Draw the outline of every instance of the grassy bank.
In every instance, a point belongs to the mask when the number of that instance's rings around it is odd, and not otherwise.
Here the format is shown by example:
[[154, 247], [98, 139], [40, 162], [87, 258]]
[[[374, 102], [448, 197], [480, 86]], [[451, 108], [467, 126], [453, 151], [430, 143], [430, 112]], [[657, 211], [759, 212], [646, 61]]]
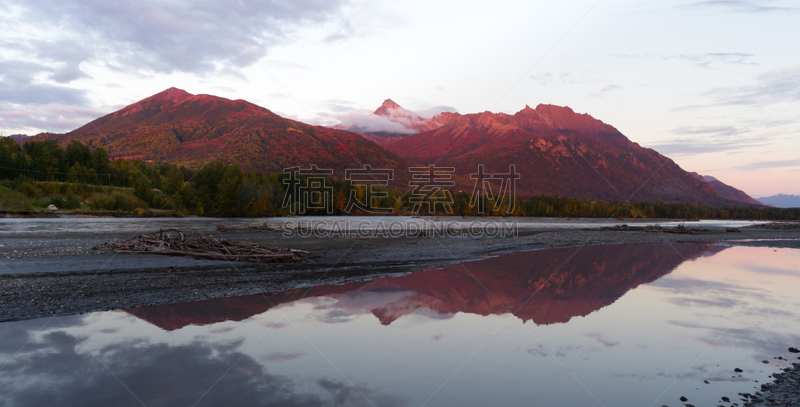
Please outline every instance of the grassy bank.
[[145, 210], [149, 208], [145, 202], [134, 195], [133, 188], [115, 187], [82, 184], [78, 183], [54, 182], [2, 181], [0, 185], [0, 210], [19, 211], [26, 211], [45, 210], [50, 204], [54, 205], [60, 210], [105, 211], [128, 211]]

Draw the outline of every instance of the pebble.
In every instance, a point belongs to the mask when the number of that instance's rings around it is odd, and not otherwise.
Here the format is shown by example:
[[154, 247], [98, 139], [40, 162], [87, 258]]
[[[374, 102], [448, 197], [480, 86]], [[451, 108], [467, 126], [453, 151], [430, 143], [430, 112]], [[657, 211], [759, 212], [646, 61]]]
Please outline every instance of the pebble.
[[774, 380], [770, 383], [761, 385], [760, 391], [753, 395], [744, 392], [742, 395], [746, 401], [743, 406], [746, 407], [764, 407], [770, 405], [779, 405], [800, 406], [800, 389], [797, 383], [800, 378], [800, 363], [793, 363], [792, 367], [783, 369], [778, 373], [773, 373]]

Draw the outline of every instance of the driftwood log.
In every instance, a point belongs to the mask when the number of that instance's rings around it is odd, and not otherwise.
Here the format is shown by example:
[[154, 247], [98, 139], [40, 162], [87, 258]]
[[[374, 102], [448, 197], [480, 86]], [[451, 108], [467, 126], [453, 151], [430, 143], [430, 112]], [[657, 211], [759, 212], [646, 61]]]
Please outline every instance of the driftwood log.
[[114, 241], [105, 243], [97, 248], [110, 249], [117, 253], [150, 254], [172, 255], [202, 259], [253, 262], [287, 262], [304, 260], [309, 252], [287, 248], [265, 246], [250, 242], [232, 241], [221, 238], [191, 234], [187, 235], [176, 229], [169, 229], [137, 236], [125, 241], [118, 239]]

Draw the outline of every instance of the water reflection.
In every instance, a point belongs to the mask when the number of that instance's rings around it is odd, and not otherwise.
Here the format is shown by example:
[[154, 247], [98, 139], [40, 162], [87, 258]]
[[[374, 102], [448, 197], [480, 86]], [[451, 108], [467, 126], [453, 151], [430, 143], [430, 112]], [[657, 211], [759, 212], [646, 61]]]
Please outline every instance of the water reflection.
[[728, 247], [699, 243], [644, 243], [642, 244], [604, 245], [525, 252], [495, 257], [483, 260], [419, 271], [405, 276], [384, 278], [370, 282], [302, 289], [267, 296], [261, 295], [216, 299], [191, 303], [137, 308], [125, 311], [166, 330], [173, 330], [189, 325], [204, 325], [228, 320], [239, 321], [264, 312], [276, 306], [304, 298], [327, 297], [336, 302], [318, 306], [328, 310], [320, 319], [328, 323], [345, 322], [349, 316], [368, 310], [385, 326], [403, 316], [426, 309], [429, 316], [445, 317], [460, 312], [485, 316], [511, 313], [524, 321], [532, 321], [537, 324], [565, 323], [575, 316], [584, 316], [611, 304], [628, 291], [642, 284], [651, 282], [667, 274], [683, 262], [720, 252]]
[[[86, 339], [58, 330], [43, 335], [29, 348], [9, 362], [2, 370], [12, 375], [2, 378], [1, 404], [11, 406], [186, 406], [198, 405], [219, 406], [225, 405], [314, 406], [328, 405], [335, 400], [346, 405], [366, 405], [360, 395], [344, 382], [333, 380], [320, 380], [316, 384], [322, 395], [306, 392], [285, 376], [268, 373], [264, 366], [252, 357], [237, 351], [243, 341], [210, 344], [198, 341], [177, 345], [138, 340], [124, 341], [106, 345], [91, 351], [81, 345]], [[375, 394], [367, 389], [360, 389], [387, 406], [403, 404], [401, 399]], [[0, 351], [5, 353], [20, 343], [18, 339], [13, 347], [4, 346]], [[23, 331], [15, 330], [16, 335]]]
[[720, 397], [751, 391], [786, 361], [771, 359], [800, 344], [799, 250], [658, 243], [561, 249], [515, 254], [363, 283], [313, 288], [264, 296], [253, 296], [0, 324], [0, 405], [150, 406], [257, 405], [296, 406], [484, 406], [488, 405], [605, 406], [681, 405], [679, 398], [685, 395], [693, 405], [717, 405]]

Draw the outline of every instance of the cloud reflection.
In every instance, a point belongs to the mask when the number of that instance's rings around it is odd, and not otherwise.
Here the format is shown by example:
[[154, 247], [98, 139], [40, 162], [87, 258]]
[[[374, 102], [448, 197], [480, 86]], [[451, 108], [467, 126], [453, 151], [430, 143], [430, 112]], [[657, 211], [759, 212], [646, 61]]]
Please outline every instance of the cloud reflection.
[[[70, 406], [172, 406], [197, 406], [239, 405], [256, 406], [278, 406], [367, 405], [400, 406], [406, 404], [402, 398], [384, 395], [366, 388], [357, 389], [333, 379], [317, 382], [317, 395], [284, 376], [271, 374], [253, 358], [238, 351], [242, 341], [215, 344], [196, 342], [177, 346], [146, 341], [113, 343], [96, 350], [90, 356], [80, 344], [82, 339], [62, 329], [47, 333], [29, 345], [5, 366], [0, 383], [0, 404], [12, 406], [36, 406], [47, 405]], [[3, 343], [2, 351], [7, 355], [31, 334], [27, 327], [19, 326], [15, 329], [2, 331]], [[280, 355], [285, 361], [299, 355]]]

